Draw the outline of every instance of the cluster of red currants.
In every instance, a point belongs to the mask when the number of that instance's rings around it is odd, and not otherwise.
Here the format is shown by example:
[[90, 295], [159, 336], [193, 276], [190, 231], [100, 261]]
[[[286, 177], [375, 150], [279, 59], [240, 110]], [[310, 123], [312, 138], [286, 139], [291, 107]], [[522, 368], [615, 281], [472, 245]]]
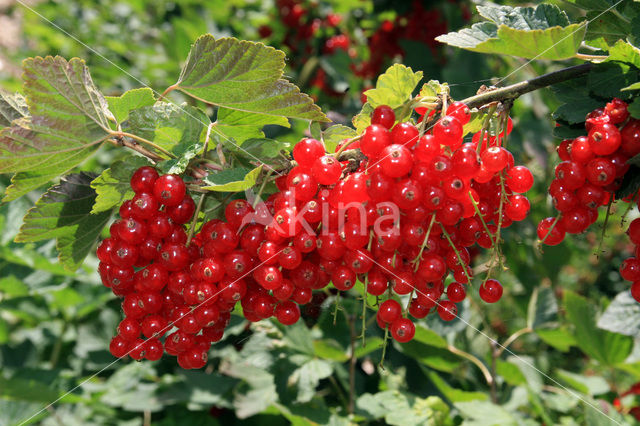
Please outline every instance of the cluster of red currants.
[[583, 232], [598, 219], [598, 207], [607, 205], [612, 201], [629, 167], [626, 161], [640, 152], [640, 120], [630, 119], [626, 103], [618, 99], [613, 99], [603, 108], [596, 109], [587, 115], [585, 129], [588, 136], [581, 136], [571, 140], [564, 140], [558, 148], [558, 153], [562, 162], [555, 167], [555, 178], [550, 185], [549, 192], [555, 207], [560, 213], [557, 217], [547, 217], [539, 223], [537, 233], [543, 244], [556, 245], [561, 243], [567, 233], [575, 234]]
[[[110, 237], [102, 241], [96, 253], [100, 261], [99, 270], [104, 285], [112, 289], [113, 293], [123, 298], [122, 307], [125, 317], [119, 324], [117, 334], [110, 343], [110, 352], [117, 357], [129, 355], [135, 359], [159, 360], [165, 352], [178, 357], [179, 364], [184, 368], [200, 368], [205, 365], [211, 343], [220, 340], [233, 308], [240, 295], [234, 287], [218, 293], [215, 282], [223, 277], [228, 280], [222, 263], [208, 269], [200, 261], [201, 251], [197, 244], [187, 245], [188, 237], [183, 227], [193, 216], [195, 209], [194, 201], [186, 192], [186, 185], [179, 176], [168, 174], [160, 176], [154, 168], [145, 166], [135, 172], [129, 182], [136, 196], [122, 204], [119, 211], [121, 217], [110, 226]], [[160, 339], [175, 326], [176, 330], [165, 338], [163, 343]]]
[[[269, 198], [265, 205], [274, 211], [273, 219], [266, 229], [266, 241], [259, 251], [272, 247], [268, 254], [279, 252], [279, 265], [286, 274], [277, 273], [277, 267], [260, 266], [255, 277], [259, 284], [274, 291], [287, 273], [296, 287], [302, 281], [312, 288], [322, 288], [331, 282], [339, 290], [349, 290], [360, 279], [367, 293], [376, 296], [388, 295], [377, 311], [378, 324], [383, 328], [389, 327], [393, 338], [401, 342], [410, 341], [416, 329], [406, 312], [415, 318], [423, 318], [434, 310], [443, 320], [451, 320], [457, 316], [457, 304], [464, 299], [471, 276], [469, 247], [477, 243], [486, 249], [495, 246], [497, 229], [526, 218], [530, 204], [523, 194], [534, 184], [532, 174], [526, 167], [513, 165], [513, 157], [500, 143], [501, 137], [485, 138], [486, 143], [473, 142], [462, 144], [463, 126], [471, 117], [465, 104], [453, 103], [433, 127], [433, 131], [420, 136], [419, 128], [408, 122], [396, 123], [394, 111], [387, 106], [378, 106], [373, 113], [372, 122], [359, 140], [350, 141], [348, 148], [359, 148], [366, 159], [357, 163], [338, 161], [335, 155], [327, 154], [321, 142], [305, 138], [294, 147], [293, 156], [298, 165], [276, 181], [280, 191]], [[502, 285], [496, 280], [488, 279], [479, 288], [480, 297], [490, 304], [502, 297]], [[399, 301], [402, 295], [408, 295], [408, 304], [404, 311]], [[449, 269], [453, 272], [454, 281], [445, 286]], [[267, 253], [259, 259], [265, 261]]]

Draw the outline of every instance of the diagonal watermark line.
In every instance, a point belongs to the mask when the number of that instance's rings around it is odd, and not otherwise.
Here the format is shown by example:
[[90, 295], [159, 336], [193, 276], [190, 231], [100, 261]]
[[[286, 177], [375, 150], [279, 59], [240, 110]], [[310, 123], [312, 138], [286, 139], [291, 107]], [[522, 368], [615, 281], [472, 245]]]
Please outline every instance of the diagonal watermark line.
[[[34, 414], [18, 423], [19, 426], [26, 424], [32, 419], [44, 411], [48, 409], [56, 403], [82, 386], [124, 358], [126, 358], [130, 353], [144, 345], [147, 342], [145, 341], [133, 347], [124, 355], [116, 359], [75, 386], [53, 401], [46, 405]], [[234, 280], [202, 302], [194, 307], [191, 305], [191, 313], [186, 315], [192, 314], [194, 310], [204, 305], [212, 300], [226, 289], [246, 277], [281, 253], [286, 247], [280, 250], [241, 276]], [[174, 325], [184, 317], [184, 316], [176, 320], [168, 323], [168, 325], [161, 330], [163, 334], [170, 330]]]
[[[470, 328], [487, 339], [494, 344], [510, 354], [520, 361], [533, 369], [568, 393], [597, 411], [616, 424], [623, 425], [602, 411], [602, 409], [585, 399], [580, 395], [564, 386], [556, 380], [546, 374], [531, 363], [522, 358], [513, 352], [507, 347], [503, 345], [461, 317], [456, 312], [455, 317], [461, 321]], [[365, 253], [361, 252], [365, 258], [366, 257], [389, 274], [394, 276], [396, 279], [403, 280], [403, 279], [374, 259]], [[436, 300], [419, 290], [415, 285], [412, 285], [413, 289], [418, 293], [422, 295], [439, 307], [442, 305]], [[365, 299], [364, 303], [366, 303], [366, 294], [364, 294]]]
[[[92, 47], [88, 45], [75, 36], [64, 29], [44, 16], [28, 5], [22, 0], [16, 0], [16, 2], [36, 15], [75, 41], [95, 54], [144, 87], [149, 89], [160, 98], [163, 95], [109, 59]], [[270, 166], [265, 164], [262, 160], [235, 143], [221, 132], [217, 129], [214, 129], [216, 134], [226, 141], [245, 153], [258, 162], [266, 167], [279, 176], [282, 176], [282, 174]], [[213, 123], [206, 123], [199, 118], [193, 115], [176, 103], [166, 97], [163, 97], [164, 99], [178, 108], [187, 115], [205, 126], [209, 126]]]

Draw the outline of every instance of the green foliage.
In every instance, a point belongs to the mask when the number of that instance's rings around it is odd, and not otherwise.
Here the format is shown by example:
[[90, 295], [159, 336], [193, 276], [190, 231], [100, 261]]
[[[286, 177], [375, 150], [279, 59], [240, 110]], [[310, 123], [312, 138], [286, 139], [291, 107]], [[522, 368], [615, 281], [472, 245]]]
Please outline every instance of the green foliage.
[[527, 58], [559, 60], [573, 57], [577, 52], [586, 30], [586, 24], [570, 24], [566, 14], [555, 5], [541, 4], [534, 8], [529, 7], [491, 6], [477, 6], [478, 13], [488, 21], [475, 24], [470, 28], [437, 37], [437, 40], [450, 45], [481, 53], [505, 54]]
[[131, 178], [136, 170], [143, 166], [150, 165], [149, 161], [140, 156], [131, 155], [114, 162], [109, 169], [104, 170], [101, 175], [96, 178], [91, 182], [91, 186], [95, 191], [97, 195], [95, 199], [95, 203], [92, 208], [91, 213], [94, 214], [113, 209], [119, 207], [125, 200], [133, 198], [134, 194], [131, 188], [130, 183]]
[[149, 88], [142, 88], [138, 89], [133, 89], [126, 92], [120, 96], [106, 96], [105, 98], [112, 113], [117, 123], [122, 123], [128, 119], [131, 111], [147, 106], [152, 106], [156, 101], [153, 91]]
[[72, 271], [78, 268], [89, 252], [93, 249], [95, 242], [111, 215], [111, 209], [97, 214], [90, 214], [96, 199], [96, 194], [90, 184], [95, 177], [86, 173], [68, 175], [60, 184], [52, 187], [43, 195], [25, 217], [20, 232], [16, 237], [16, 242], [33, 242], [56, 238], [56, 247], [59, 252], [60, 261], [66, 268]]
[[230, 38], [216, 39], [210, 34], [198, 38], [192, 47], [175, 88], [195, 98], [215, 105], [237, 110], [271, 115], [320, 121], [329, 121], [326, 117], [307, 95], [301, 93], [297, 87], [282, 78], [284, 65], [284, 53], [262, 44]]
[[387, 105], [394, 109], [403, 105], [411, 96], [414, 89], [423, 77], [423, 73], [419, 71], [414, 73], [412, 69], [400, 64], [394, 64], [381, 75], [377, 80], [375, 89], [371, 89], [365, 92], [369, 104], [374, 108], [381, 105]]
[[241, 168], [227, 169], [217, 173], [208, 175], [204, 180], [205, 184], [201, 189], [206, 190], [220, 192], [240, 192], [250, 188], [255, 185], [257, 179], [262, 169], [262, 165], [250, 170]]

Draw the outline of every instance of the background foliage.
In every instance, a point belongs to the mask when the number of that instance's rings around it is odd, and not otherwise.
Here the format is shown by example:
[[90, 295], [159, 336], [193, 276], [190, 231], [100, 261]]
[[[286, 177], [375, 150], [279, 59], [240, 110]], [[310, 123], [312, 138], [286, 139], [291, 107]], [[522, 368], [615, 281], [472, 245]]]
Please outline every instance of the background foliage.
[[[0, 77], [4, 90], [21, 91], [22, 58], [46, 54], [86, 58], [95, 85], [106, 95], [109, 108], [136, 130], [150, 130], [156, 143], [184, 158], [195, 153], [169, 144], [153, 124], [160, 113], [172, 118], [174, 110], [155, 112], [144, 89], [119, 98], [127, 90], [145, 85], [158, 89], [173, 85], [193, 43], [203, 32], [265, 42], [286, 52], [285, 76], [311, 95], [334, 122], [347, 125], [362, 106], [361, 93], [375, 84], [376, 76], [396, 59], [431, 79], [448, 82], [454, 100], [473, 95], [481, 84], [507, 84], [580, 62], [574, 58], [582, 39], [611, 58], [583, 79], [524, 95], [513, 106], [514, 129], [509, 149], [536, 174], [536, 186], [528, 195], [532, 202], [531, 220], [506, 228], [504, 250], [510, 269], [500, 275], [507, 291], [501, 304], [484, 305], [476, 295], [465, 303], [458, 320], [446, 324], [433, 315], [419, 325], [413, 342], [388, 347], [384, 367], [380, 367], [382, 334], [375, 325], [367, 328], [367, 341], [352, 338], [361, 334], [360, 303], [354, 298], [342, 298], [338, 310], [334, 294], [316, 295], [305, 313], [305, 322], [284, 328], [268, 321], [250, 325], [236, 316], [224, 340], [212, 348], [209, 365], [202, 371], [182, 371], [172, 359], [153, 362], [115, 361], [106, 348], [119, 319], [119, 301], [100, 284], [95, 257], [57, 234], [35, 235], [20, 227], [25, 216], [44, 190], [29, 191], [60, 174], [60, 170], [36, 170], [22, 191], [14, 188], [0, 210], [0, 424], [16, 424], [37, 413], [29, 422], [48, 424], [233, 424], [443, 424], [487, 425], [494, 424], [617, 424], [633, 421], [629, 411], [639, 404], [635, 392], [622, 396], [640, 377], [640, 308], [631, 298], [616, 268], [633, 251], [620, 227], [625, 212], [613, 210], [613, 216], [585, 234], [540, 251], [535, 249], [535, 223], [550, 213], [546, 190], [556, 161], [555, 146], [579, 128], [587, 112], [614, 96], [630, 100], [638, 91], [620, 91], [638, 80], [640, 61], [619, 39], [638, 44], [640, 21], [637, 2], [625, 1], [603, 14], [616, 1], [560, 1], [565, 18], [546, 8], [524, 24], [479, 2], [478, 15], [470, 16], [477, 4], [462, 2], [327, 1], [309, 9], [296, 26], [287, 20], [286, 2], [223, 1], [81, 2], [41, 2], [31, 5], [37, 14], [15, 3], [2, 2], [9, 36], [0, 39]], [[101, 212], [106, 223], [112, 208], [126, 197], [117, 174], [138, 166], [123, 161], [122, 150], [102, 149], [77, 161], [79, 174], [55, 184], [73, 186], [80, 208]], [[308, 121], [290, 119], [289, 128], [267, 126], [262, 135], [254, 130], [222, 134], [244, 141], [260, 158], [277, 156], [279, 148], [269, 153], [251, 138], [274, 138], [285, 148], [308, 132]], [[560, 48], [532, 62], [506, 55], [524, 32], [534, 38], [516, 56], [533, 59], [556, 41], [567, 38]], [[419, 8], [437, 34], [396, 30]], [[394, 22], [397, 45], [383, 46], [390, 54], [380, 57], [375, 33]], [[300, 37], [315, 18], [327, 19], [332, 12], [342, 18], [335, 27], [320, 25], [312, 37]], [[190, 121], [175, 123], [185, 141], [202, 132]], [[340, 34], [348, 36], [349, 49], [327, 49], [327, 39]], [[98, 190], [97, 199], [84, 200], [96, 171], [111, 170], [91, 185]], [[106, 129], [78, 122], [88, 138], [99, 137]], [[243, 117], [217, 114], [230, 124], [228, 132], [236, 132]], [[194, 108], [198, 102], [175, 90], [171, 96]], [[58, 251], [62, 252], [79, 270], [71, 271], [58, 261]], [[86, 235], [82, 223], [63, 223], [77, 234]], [[433, 37], [450, 31], [446, 45], [434, 42]], [[11, 183], [5, 174], [0, 178], [3, 194]], [[38, 210], [31, 211], [33, 229], [38, 227]], [[56, 199], [39, 207], [57, 211]], [[127, 116], [131, 105], [148, 107]], [[38, 68], [28, 61], [24, 68], [34, 74]], [[61, 398], [56, 405], [39, 412], [49, 402]], [[598, 20], [587, 26], [581, 23], [598, 15]], [[551, 114], [562, 126], [554, 128]], [[637, 118], [640, 104], [632, 103]], [[176, 161], [166, 168], [185, 166]]]

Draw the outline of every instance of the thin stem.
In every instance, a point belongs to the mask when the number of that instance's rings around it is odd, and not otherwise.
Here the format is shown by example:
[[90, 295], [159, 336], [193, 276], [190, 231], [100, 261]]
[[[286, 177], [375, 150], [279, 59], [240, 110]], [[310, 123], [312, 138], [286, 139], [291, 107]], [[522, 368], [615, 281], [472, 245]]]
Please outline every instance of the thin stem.
[[414, 265], [414, 272], [416, 272], [419, 266], [420, 261], [422, 257], [422, 255], [425, 249], [428, 244], [428, 241], [432, 227], [435, 222], [436, 215], [434, 213], [429, 224], [423, 243], [421, 245], [419, 253], [413, 261]]
[[448, 350], [453, 353], [464, 358], [465, 358], [475, 364], [481, 371], [488, 385], [491, 385], [494, 381], [493, 377], [490, 372], [484, 364], [476, 357], [471, 354], [461, 350], [457, 348], [452, 345], [448, 345]]
[[189, 246], [192, 239], [194, 235], [197, 222], [199, 214], [202, 208], [205, 197], [206, 199], [207, 193], [203, 193], [200, 198], [195, 211], [193, 217], [190, 227], [186, 243], [186, 246]]
[[340, 155], [345, 151], [348, 146], [362, 138], [362, 134], [346, 141], [334, 155], [335, 157], [339, 159]]
[[123, 146], [131, 149], [137, 152], [150, 159], [155, 163], [159, 162], [165, 159], [161, 156], [148, 150], [142, 146], [135, 142], [130, 141], [123, 138], [117, 137], [114, 139], [109, 139], [109, 142], [116, 146]]
[[202, 158], [206, 158], [206, 154], [207, 154], [211, 131], [215, 123], [210, 123], [209, 126], [208, 125], [204, 143]]
[[351, 414], [354, 412], [355, 402], [355, 381], [356, 365], [357, 359], [355, 353], [355, 342], [359, 336], [356, 335], [355, 324], [355, 320], [353, 315], [345, 315], [349, 324], [350, 332], [350, 348], [349, 371], [349, 398], [348, 413]]
[[613, 201], [613, 197], [611, 197], [607, 206], [607, 208], [604, 222], [602, 228], [602, 233], [600, 239], [600, 240], [596, 254], [596, 256], [599, 256], [605, 236], [609, 218], [611, 214], [611, 208]]
[[495, 240], [493, 240], [493, 236], [486, 223], [477, 203], [473, 197], [471, 192], [469, 190], [469, 196], [472, 203], [475, 211], [478, 216], [479, 219], [482, 224], [484, 229], [492, 243], [495, 245]]
[[608, 58], [608, 56], [598, 55], [593, 55], [580, 53], [576, 53], [574, 56], [575, 58], [588, 61], [603, 61]]
[[114, 136], [119, 136], [129, 138], [149, 146], [164, 154], [170, 158], [177, 158], [174, 154], [154, 143], [137, 135], [125, 132], [113, 132]]
[[383, 343], [382, 354], [379, 366], [381, 368], [384, 370], [384, 361], [386, 353], [386, 349], [388, 344], [389, 336], [389, 326], [387, 323], [385, 326], [385, 333]]
[[593, 66], [592, 62], [566, 68], [546, 74], [501, 88], [485, 92], [462, 100], [469, 108], [478, 107], [496, 101], [503, 101], [509, 99], [515, 99], [524, 94], [542, 88], [568, 80], [578, 77], [590, 71]]
[[443, 234], [446, 238], [450, 246], [454, 251], [457, 257], [458, 261], [462, 267], [469, 282], [470, 285], [472, 281], [470, 274], [469, 276], [469, 274], [467, 269], [468, 265], [465, 264], [458, 250], [451, 239], [450, 235], [449, 235], [444, 226], [440, 223], [440, 226], [442, 230]]
[[500, 357], [505, 350], [517, 339], [523, 335], [533, 332], [533, 329], [529, 328], [530, 327], [525, 327], [515, 332], [510, 336], [505, 341], [501, 346], [496, 349], [495, 354], [496, 357]]
[[552, 232], [558, 222], [560, 218], [560, 216], [557, 216], [554, 220], [547, 233], [543, 239], [541, 241], [540, 239], [540, 244], [543, 244], [544, 242]]
[[160, 101], [168, 95], [168, 93], [169, 93], [178, 87], [179, 87], [177, 83], [175, 84], [170, 86], [162, 93], [158, 99], [158, 101]]

